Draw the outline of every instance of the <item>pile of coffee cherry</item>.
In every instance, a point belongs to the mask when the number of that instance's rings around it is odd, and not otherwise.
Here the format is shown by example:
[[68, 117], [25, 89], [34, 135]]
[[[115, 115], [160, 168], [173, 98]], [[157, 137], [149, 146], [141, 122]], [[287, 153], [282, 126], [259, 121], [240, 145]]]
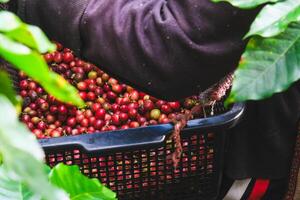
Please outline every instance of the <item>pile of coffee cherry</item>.
[[20, 118], [35, 135], [38, 139], [45, 138], [58, 137], [66, 135], [75, 135], [133, 128], [144, 126], [168, 123], [177, 115], [185, 112], [194, 106], [197, 98], [194, 96], [181, 101], [167, 102], [153, 97], [137, 90], [117, 80], [94, 65], [77, 58], [70, 49], [64, 48], [61, 44], [57, 43], [57, 51], [45, 54], [44, 57], [50, 68], [62, 76], [70, 83], [78, 89], [80, 97], [85, 101], [86, 105], [83, 109], [59, 101], [49, 94], [45, 92], [41, 86], [33, 80], [27, 77], [23, 72], [19, 72], [19, 90], [24, 102]]

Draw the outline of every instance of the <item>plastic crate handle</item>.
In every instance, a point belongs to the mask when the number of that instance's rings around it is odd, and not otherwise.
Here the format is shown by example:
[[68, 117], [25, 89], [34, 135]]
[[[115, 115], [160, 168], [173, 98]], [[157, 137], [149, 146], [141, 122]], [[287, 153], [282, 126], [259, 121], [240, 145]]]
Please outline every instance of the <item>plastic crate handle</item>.
[[121, 149], [127, 149], [133, 147], [143, 146], [143, 147], [151, 145], [151, 146], [158, 145], [164, 142], [168, 133], [172, 132], [173, 126], [170, 124], [163, 124], [165, 125], [160, 125], [131, 129], [121, 130], [90, 134], [75, 136], [62, 137], [58, 138], [44, 139], [40, 140], [42, 147], [46, 150], [60, 147], [64, 148], [68, 146], [72, 147], [77, 146], [81, 147], [89, 152], [102, 151], [110, 151], [114, 149], [120, 150]]

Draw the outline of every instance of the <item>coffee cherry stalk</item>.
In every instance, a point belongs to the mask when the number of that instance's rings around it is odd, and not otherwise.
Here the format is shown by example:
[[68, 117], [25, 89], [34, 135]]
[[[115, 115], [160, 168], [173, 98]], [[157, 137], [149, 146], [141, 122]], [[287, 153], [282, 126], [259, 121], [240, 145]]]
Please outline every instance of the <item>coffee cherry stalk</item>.
[[[193, 103], [189, 102], [188, 107], [192, 107], [191, 110], [185, 110], [185, 112], [177, 115], [171, 120], [174, 125], [174, 129], [171, 135], [176, 147], [174, 153], [172, 154], [172, 158], [173, 164], [175, 168], [177, 167], [181, 157], [182, 151], [181, 139], [180, 134], [182, 130], [186, 127], [188, 121], [192, 119], [195, 116], [201, 116], [206, 117], [207, 115], [205, 109], [208, 105], [211, 109], [211, 115], [214, 115], [214, 106], [217, 101], [221, 101], [231, 87], [233, 82], [233, 73], [230, 73], [222, 79], [217, 83], [203, 92], [201, 92], [199, 96], [195, 98]], [[190, 99], [186, 99], [185, 103], [192, 100]], [[195, 105], [189, 105], [193, 104]]]

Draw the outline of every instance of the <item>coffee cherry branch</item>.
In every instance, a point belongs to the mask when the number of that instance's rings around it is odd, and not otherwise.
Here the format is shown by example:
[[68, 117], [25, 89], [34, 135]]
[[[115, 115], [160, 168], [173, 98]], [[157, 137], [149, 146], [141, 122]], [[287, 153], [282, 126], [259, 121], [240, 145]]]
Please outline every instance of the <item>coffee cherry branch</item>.
[[208, 106], [212, 106], [212, 113], [211, 113], [213, 116], [213, 107], [216, 102], [221, 100], [226, 94], [229, 89], [231, 88], [233, 79], [233, 73], [230, 73], [216, 84], [211, 87], [203, 92], [198, 96], [198, 99], [196, 105], [189, 111], [187, 111], [183, 114], [179, 114], [171, 121], [174, 125], [174, 129], [172, 134], [171, 135], [171, 139], [174, 141], [175, 145], [175, 150], [172, 155], [173, 166], [176, 168], [178, 165], [182, 152], [181, 138], [180, 134], [181, 132], [187, 124], [187, 122], [193, 118], [196, 114], [197, 116], [204, 115], [205, 118], [206, 116], [205, 110], [204, 108]]

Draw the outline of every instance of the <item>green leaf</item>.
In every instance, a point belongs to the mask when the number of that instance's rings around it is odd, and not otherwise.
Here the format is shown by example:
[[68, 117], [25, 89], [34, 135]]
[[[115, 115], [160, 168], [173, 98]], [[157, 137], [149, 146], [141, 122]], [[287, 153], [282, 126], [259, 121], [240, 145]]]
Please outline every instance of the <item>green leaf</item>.
[[1, 151], [0, 154], [0, 167], [3, 163], [3, 157]]
[[2, 167], [0, 167], [0, 189], [1, 187], [0, 194], [0, 199], [3, 200], [39, 200], [42, 198], [34, 198], [37, 197], [33, 193], [29, 191], [27, 187], [26, 187], [18, 181], [16, 181], [12, 179], [7, 176], [7, 171]]
[[90, 179], [83, 175], [79, 170], [79, 166], [67, 166], [61, 163], [53, 168], [49, 175], [49, 179], [51, 183], [64, 190], [70, 194], [71, 200], [116, 200], [116, 194], [110, 190], [100, 183], [98, 179]]
[[[13, 147], [19, 149], [23, 149], [25, 153], [32, 155], [35, 159], [43, 161], [44, 157], [44, 154], [40, 146], [33, 135], [25, 126], [24, 124], [20, 123], [15, 109], [5, 96], [0, 94], [0, 105], [1, 109], [0, 116], [0, 131], [2, 139], [0, 139], [0, 149], [7, 145], [9, 148]], [[0, 150], [2, 154], [4, 160], [8, 157], [4, 152]], [[9, 152], [8, 156], [9, 155], [13, 155], [14, 152]], [[3, 146], [1, 143], [4, 143]], [[7, 151], [7, 149], [4, 150]], [[25, 143], [26, 140], [26, 145]]]
[[40, 82], [44, 89], [61, 101], [76, 105], [81, 107], [85, 105], [84, 103], [78, 94], [78, 92], [76, 88], [71, 85], [62, 77], [55, 73], [51, 71], [48, 74], [48, 78], [46, 83], [46, 81]]
[[23, 184], [21, 184], [22, 199], [20, 200], [42, 200], [41, 196], [40, 195], [33, 192], [26, 186]]
[[7, 172], [6, 174], [9, 179], [22, 182], [32, 190], [35, 194], [39, 194], [45, 199], [50, 200], [65, 199], [69, 199], [64, 192], [49, 184], [46, 171], [43, 165], [43, 160], [44, 156], [43, 151], [31, 132], [26, 128], [24, 124], [20, 123], [15, 110], [13, 106], [5, 96], [0, 95], [0, 105], [1, 109], [0, 116], [0, 151], [3, 157], [3, 165], [2, 165]]
[[[21, 187], [22, 195], [24, 200], [28, 199], [29, 200], [42, 200], [42, 199], [41, 195], [36, 193], [31, 190], [30, 189], [28, 186], [23, 183], [21, 183]], [[51, 169], [48, 165], [44, 164], [43, 165], [43, 171], [48, 175], [50, 173]]]
[[[58, 164], [58, 166], [54, 167], [48, 177], [56, 179], [58, 178], [53, 177], [53, 170], [56, 175], [58, 171], [59, 179], [63, 179], [66, 174], [68, 180], [72, 182], [71, 186], [67, 185], [63, 185], [66, 187], [74, 194], [72, 200], [115, 200], [115, 193], [114, 193], [108, 189], [101, 185], [97, 179], [89, 179], [82, 175], [78, 170], [78, 168], [74, 168], [74, 166], [67, 166], [62, 164]], [[28, 187], [20, 181], [14, 180], [7, 176], [7, 172], [4, 167], [0, 167], [0, 200], [40, 200], [42, 199], [40, 195], [35, 193]], [[79, 176], [75, 176], [72, 180], [72, 172], [75, 172], [76, 175], [78, 174]], [[80, 177], [77, 181], [76, 177]], [[75, 185], [75, 187], [72, 186]]]
[[6, 36], [10, 37], [10, 38], [23, 44], [41, 53], [45, 53], [49, 51], [54, 51], [56, 47], [55, 45], [51, 43], [41, 29], [35, 26], [27, 25], [23, 25], [18, 28], [9, 32], [6, 33]]
[[243, 55], [238, 68], [235, 73], [232, 90], [229, 97], [226, 101], [227, 105], [229, 103], [250, 100], [257, 100], [269, 97], [273, 94], [285, 90], [294, 82], [300, 78], [300, 24], [291, 24], [285, 32], [273, 38], [264, 38], [257, 36], [250, 40]]
[[[41, 53], [45, 53], [48, 51], [53, 51], [56, 49], [56, 45], [50, 42], [50, 41], [44, 33], [39, 27], [31, 25], [27, 25], [26, 27], [28, 32], [29, 32], [33, 39], [36, 44], [35, 43], [35, 48]], [[25, 40], [18, 40], [22, 43], [25, 44]], [[16, 36], [19, 37], [20, 37], [20, 35]]]
[[0, 11], [0, 32], [8, 32], [18, 28], [21, 26], [22, 26], [22, 21], [14, 14], [8, 11]]
[[249, 9], [254, 8], [262, 4], [268, 3], [272, 3], [282, 1], [280, 0], [211, 0], [214, 2], [224, 2], [222, 1], [228, 2], [234, 6], [237, 7], [244, 9]]
[[46, 36], [41, 30], [41, 29], [35, 26], [25, 24], [14, 14], [8, 11], [0, 11], [0, 32], [2, 32], [13, 40], [17, 41], [27, 46], [40, 52], [41, 53], [45, 53], [49, 51], [54, 51], [55, 49], [55, 45], [50, 42]]
[[0, 3], [6, 3], [10, 0], [0, 0]]
[[2, 94], [6, 96], [15, 106], [20, 107], [21, 103], [20, 99], [18, 98], [17, 97], [16, 93], [12, 86], [13, 86], [13, 84], [8, 74], [4, 71], [1, 71], [0, 69], [0, 94]]
[[272, 5], [266, 5], [260, 12], [253, 23], [252, 24], [250, 30], [245, 37], [248, 37], [254, 35], [259, 35], [265, 37], [271, 37], [279, 34], [285, 31], [288, 26], [291, 22], [295, 22], [300, 20], [300, 0], [285, 0], [287, 1], [277, 3]]
[[41, 82], [45, 79], [50, 79], [46, 76], [48, 76], [49, 70], [47, 65], [40, 55], [27, 47], [19, 43], [17, 43], [8, 38], [1, 34], [0, 35], [0, 56], [1, 56], [8, 61], [14, 65], [14, 66], [23, 71], [29, 76], [35, 79], [36, 81]]
[[84, 103], [78, 94], [76, 88], [71, 85], [64, 79], [60, 76], [49, 70], [48, 66], [42, 57], [42, 56], [23, 45], [15, 42], [0, 33], [0, 56], [12, 64], [19, 69], [25, 72], [29, 76], [41, 84], [45, 90], [54, 96], [61, 101], [70, 103], [79, 106], [84, 106]]
[[[8, 176], [8, 173], [3, 166], [0, 166], [0, 199], [3, 200], [40, 200], [43, 198], [38, 194], [34, 193], [30, 188], [21, 182], [17, 180], [14, 180]], [[48, 174], [49, 174], [51, 170], [45, 163], [43, 167], [43, 168], [47, 175]]]
[[14, 180], [6, 175], [9, 173], [2, 167], [0, 167], [0, 189], [1, 187], [0, 194], [0, 199], [3, 200], [41, 200], [41, 196], [32, 192], [28, 187], [20, 182], [21, 181]]
[[5, 200], [13, 200], [11, 199], [19, 200], [20, 198], [20, 187], [21, 187], [20, 183], [11, 179], [7, 177], [7, 173], [3, 167], [0, 167], [0, 189], [1, 187], [0, 194], [0, 199]]

